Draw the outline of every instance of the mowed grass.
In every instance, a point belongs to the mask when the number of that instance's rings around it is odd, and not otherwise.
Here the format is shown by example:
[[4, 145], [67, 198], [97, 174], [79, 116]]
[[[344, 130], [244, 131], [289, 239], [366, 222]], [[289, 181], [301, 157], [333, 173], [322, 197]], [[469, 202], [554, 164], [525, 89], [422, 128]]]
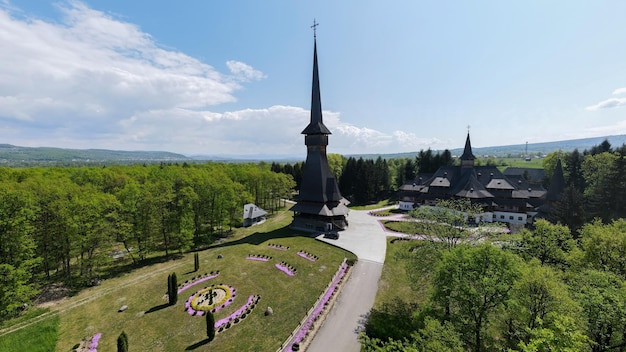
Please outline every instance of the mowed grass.
[[48, 318], [31, 325], [10, 334], [0, 336], [0, 351], [31, 352], [47, 352], [54, 351], [57, 340], [57, 332], [60, 320], [58, 315], [53, 315]]
[[[200, 270], [193, 273], [193, 253], [186, 254], [180, 259], [158, 264], [103, 282], [101, 286], [86, 290], [70, 300], [85, 303], [75, 307], [68, 303], [64, 308], [60, 308], [60, 325], [56, 351], [68, 351], [83, 339], [102, 332], [98, 351], [116, 351], [116, 339], [123, 330], [128, 334], [130, 351], [181, 351], [185, 350], [208, 351], [274, 351], [283, 343], [326, 286], [342, 261], [344, 257], [355, 258], [352, 254], [281, 226], [288, 223], [289, 218], [279, 213], [275, 219], [246, 231], [259, 231], [246, 236], [236, 236], [234, 241], [222, 243], [200, 252]], [[206, 337], [205, 317], [191, 316], [184, 311], [184, 304], [188, 297], [203, 287], [221, 283], [232, 285], [237, 291], [234, 303], [215, 314], [216, 320], [226, 317], [243, 305], [250, 295], [261, 295], [261, 300], [250, 316], [224, 332], [217, 334], [215, 340], [209, 343], [203, 343]], [[179, 284], [198, 275], [217, 270], [221, 271], [219, 277], [194, 286], [179, 295], [178, 303], [174, 306], [167, 306], [163, 296], [167, 289], [167, 275], [176, 272]], [[297, 268], [297, 274], [291, 277], [278, 270], [274, 264], [284, 261]], [[246, 260], [247, 254], [260, 254], [274, 257], [268, 262]], [[319, 257], [318, 261], [312, 262], [297, 255], [297, 250], [304, 250]], [[291, 247], [286, 252], [269, 247], [268, 243]], [[273, 315], [263, 316], [268, 306], [273, 308]], [[119, 313], [118, 309], [123, 305], [129, 306], [126, 311]]]

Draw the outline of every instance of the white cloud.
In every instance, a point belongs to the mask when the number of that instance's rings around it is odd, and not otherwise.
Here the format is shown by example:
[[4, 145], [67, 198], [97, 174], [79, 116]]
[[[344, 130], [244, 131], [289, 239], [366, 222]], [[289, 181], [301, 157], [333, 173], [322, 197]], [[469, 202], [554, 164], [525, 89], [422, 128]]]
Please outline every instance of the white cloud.
[[211, 66], [180, 52], [162, 49], [151, 37], [133, 24], [121, 21], [73, 0], [58, 7], [64, 18], [58, 23], [28, 17], [7, 5], [0, 8], [0, 121], [15, 127], [22, 123], [22, 138], [26, 139], [32, 128], [46, 127], [86, 135], [116, 124], [118, 120], [144, 111], [178, 109], [199, 109], [237, 100], [234, 94], [240, 87], [241, 76], [259, 79], [263, 77], [262, 73], [243, 63], [237, 63], [241, 71], [235, 76], [221, 74]]
[[[231, 60], [226, 62], [231, 74], [222, 74], [209, 65], [183, 53], [161, 48], [149, 34], [143, 32], [136, 26], [90, 8], [82, 3], [71, 1], [58, 6], [64, 18], [56, 22], [48, 22], [28, 16], [4, 2], [5, 6], [0, 6], [0, 138], [5, 143], [29, 146], [48, 146], [72, 148], [96, 148], [138, 150], [163, 150], [191, 154], [268, 154], [305, 155], [306, 149], [301, 131], [309, 121], [309, 111], [300, 107], [277, 105], [262, 109], [243, 109], [218, 113], [210, 110], [215, 106], [236, 101], [235, 94], [244, 82], [266, 78], [264, 74], [245, 63]], [[324, 111], [324, 121], [333, 133], [330, 138], [329, 152], [345, 154], [413, 151], [434, 146], [437, 140], [421, 139], [410, 133], [398, 131], [390, 133], [342, 122], [338, 112]]]
[[267, 77], [260, 71], [256, 70], [252, 67], [242, 62], [232, 60], [228, 60], [226, 64], [233, 75], [242, 81], [259, 80]]
[[591, 111], [593, 111], [601, 109], [613, 108], [620, 107], [626, 105], [626, 98], [611, 98], [606, 100], [605, 100], [598, 103], [594, 105], [586, 107], [585, 109]]
[[619, 88], [614, 91], [613, 94], [616, 95], [622, 94], [626, 94], [626, 87], [622, 87], [624, 88]]
[[[589, 106], [585, 108], [586, 110], [593, 111], [601, 109], [613, 108], [620, 107], [626, 105], [626, 98], [609, 98], [598, 103], [594, 105]], [[626, 87], [622, 88], [619, 88], [613, 91], [613, 95], [626, 94]]]

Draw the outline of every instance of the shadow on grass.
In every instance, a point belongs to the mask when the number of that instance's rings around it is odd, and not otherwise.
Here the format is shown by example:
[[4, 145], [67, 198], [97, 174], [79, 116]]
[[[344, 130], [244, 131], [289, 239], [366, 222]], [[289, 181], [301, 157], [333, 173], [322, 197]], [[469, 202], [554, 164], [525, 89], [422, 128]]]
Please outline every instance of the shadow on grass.
[[269, 240], [281, 238], [304, 237], [314, 237], [318, 235], [315, 233], [307, 233], [289, 228], [288, 226], [268, 232], [261, 233], [257, 232], [237, 240], [222, 243], [209, 246], [209, 248], [220, 248], [239, 245], [240, 244], [247, 244], [258, 245], [265, 242]]
[[194, 350], [207, 344], [211, 341], [208, 338], [189, 346], [184, 350]]
[[183, 255], [179, 253], [170, 253], [169, 256], [158, 256], [146, 258], [142, 260], [137, 260], [135, 263], [126, 258], [126, 263], [122, 264], [115, 265], [104, 269], [100, 278], [103, 279], [108, 279], [120, 276], [120, 275], [132, 272], [139, 269], [161, 263], [167, 262], [173, 260], [179, 260], [183, 258]]
[[158, 305], [151, 308], [144, 313], [147, 314], [155, 312], [166, 308], [170, 306], [169, 303], [165, 303], [165, 304]]

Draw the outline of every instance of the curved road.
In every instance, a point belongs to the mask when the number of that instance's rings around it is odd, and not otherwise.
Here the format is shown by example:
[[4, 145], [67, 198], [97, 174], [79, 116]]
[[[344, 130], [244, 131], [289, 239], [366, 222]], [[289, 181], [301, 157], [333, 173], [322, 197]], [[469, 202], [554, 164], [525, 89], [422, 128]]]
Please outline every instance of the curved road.
[[348, 217], [349, 225], [347, 230], [340, 232], [340, 239], [334, 240], [325, 239], [322, 235], [318, 239], [332, 244], [350, 251], [357, 255], [359, 259], [354, 267], [348, 280], [340, 293], [334, 306], [328, 314], [324, 323], [316, 334], [307, 349], [308, 352], [360, 352], [360, 344], [358, 340], [358, 332], [362, 327], [363, 319], [369, 312], [373, 305], [383, 267], [386, 250], [386, 238], [388, 234], [379, 223], [380, 218], [368, 215], [368, 211], [359, 211], [351, 210]]

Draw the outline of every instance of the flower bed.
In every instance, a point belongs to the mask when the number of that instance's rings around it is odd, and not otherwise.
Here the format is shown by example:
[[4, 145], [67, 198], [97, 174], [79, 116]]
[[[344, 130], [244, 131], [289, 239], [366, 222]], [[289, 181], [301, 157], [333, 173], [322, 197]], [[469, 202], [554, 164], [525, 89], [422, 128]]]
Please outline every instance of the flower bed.
[[282, 262], [278, 264], [275, 264], [276, 268], [277, 268], [289, 276], [293, 276], [295, 275], [297, 271], [294, 267], [290, 265], [285, 262]]
[[269, 260], [273, 258], [270, 256], [261, 255], [257, 255], [249, 254], [247, 257], [248, 260], [264, 261], [265, 262], [269, 261]]
[[[203, 316], [205, 312], [210, 311], [214, 313], [224, 308], [232, 303], [236, 295], [235, 293], [235, 289], [230, 286], [222, 284], [217, 285], [213, 285], [210, 287], [206, 287], [198, 291], [185, 302], [185, 309], [189, 315]], [[212, 305], [207, 303], [211, 301], [208, 296], [209, 293], [216, 295]]]
[[251, 312], [256, 306], [261, 297], [258, 295], [251, 295], [243, 306], [238, 309], [233, 313], [227, 317], [219, 320], [214, 325], [216, 329], [220, 332], [228, 328], [233, 324], [238, 322], [248, 316]]
[[268, 243], [268, 246], [271, 248], [279, 250], [288, 250], [289, 248], [288, 246], [284, 246], [276, 244]]
[[214, 272], [216, 273], [212, 272], [208, 274], [206, 273], [203, 275], [198, 277], [194, 277], [191, 281], [186, 281], [178, 286], [178, 292], [179, 294], [189, 288], [195, 285], [214, 278], [218, 276], [219, 276], [219, 271]]
[[299, 256], [313, 262], [317, 261], [319, 258], [316, 256], [305, 251], [302, 250], [297, 252], [298, 256]]
[[305, 338], [313, 323], [325, 307], [327, 302], [328, 302], [336, 290], [339, 283], [345, 274], [348, 267], [347, 263], [343, 263], [339, 270], [337, 274], [323, 295], [321, 300], [319, 302], [314, 308], [313, 312], [309, 316], [305, 322], [300, 328], [296, 334], [290, 345], [288, 345], [286, 351], [293, 351], [292, 347], [295, 343], [299, 345], [301, 341]]

